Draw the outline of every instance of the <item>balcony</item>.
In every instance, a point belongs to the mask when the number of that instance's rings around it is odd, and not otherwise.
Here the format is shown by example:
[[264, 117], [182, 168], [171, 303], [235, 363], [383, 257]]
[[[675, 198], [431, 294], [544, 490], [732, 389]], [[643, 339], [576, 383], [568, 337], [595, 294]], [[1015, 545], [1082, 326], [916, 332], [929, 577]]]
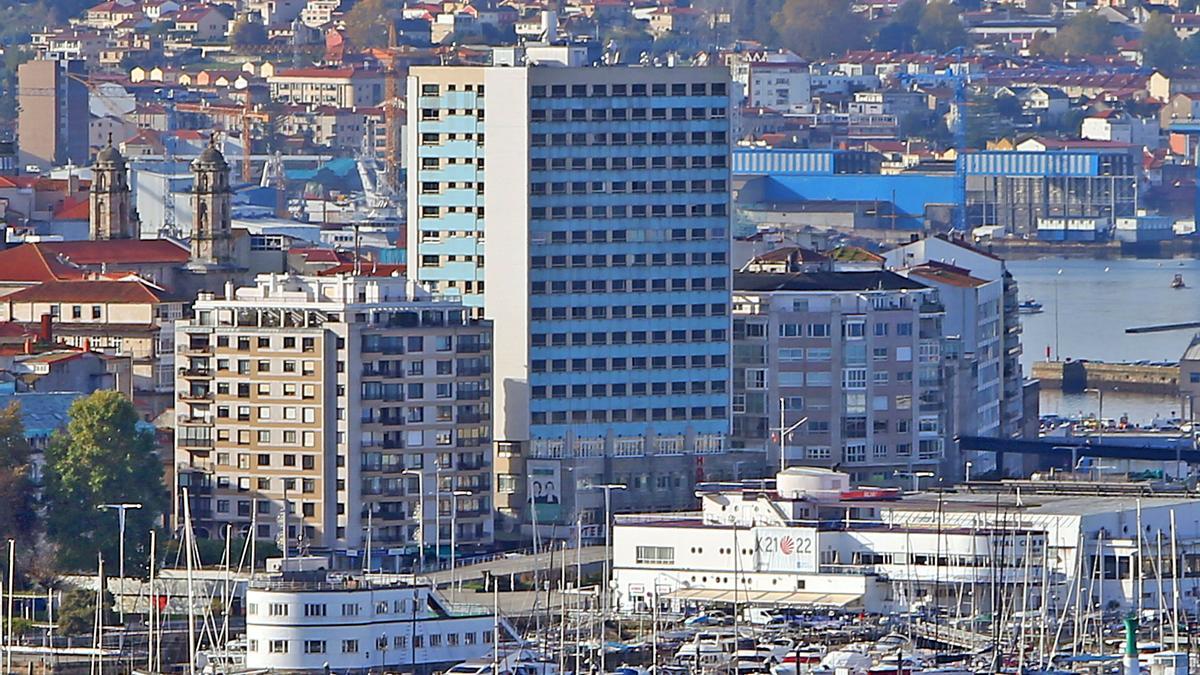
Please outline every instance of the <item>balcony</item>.
[[213, 399], [213, 393], [209, 390], [197, 390], [193, 391], [182, 391], [177, 395], [181, 401], [209, 401]]
[[178, 370], [180, 376], [187, 378], [211, 378], [213, 374], [209, 368], [205, 367], [192, 368], [186, 367], [180, 367]]
[[460, 387], [456, 394], [456, 400], [480, 400], [486, 397], [489, 392], [477, 390], [465, 390]]
[[483, 345], [476, 342], [463, 341], [461, 339], [457, 342], [455, 352], [459, 354], [472, 354], [481, 353], [483, 350]]
[[177, 440], [179, 447], [188, 448], [196, 448], [211, 449], [213, 446], [213, 438], [191, 438], [179, 437]]
[[209, 415], [191, 415], [183, 413], [177, 414], [177, 423], [181, 425], [203, 426], [212, 424], [213, 418]]
[[190, 341], [186, 342], [177, 343], [176, 350], [178, 354], [187, 355], [191, 354], [200, 355], [207, 355], [212, 353], [212, 344], [207, 341], [199, 342]]
[[490, 416], [482, 413], [459, 413], [457, 417], [457, 422], [462, 424], [479, 423], [490, 420]]

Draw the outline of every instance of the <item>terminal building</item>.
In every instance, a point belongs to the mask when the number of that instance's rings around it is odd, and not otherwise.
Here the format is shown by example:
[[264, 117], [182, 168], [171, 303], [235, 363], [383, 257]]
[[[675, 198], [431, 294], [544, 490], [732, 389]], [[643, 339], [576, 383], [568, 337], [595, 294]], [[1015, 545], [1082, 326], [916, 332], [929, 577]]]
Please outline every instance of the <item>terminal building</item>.
[[1177, 590], [1182, 608], [1194, 612], [1200, 579], [1200, 503], [1183, 493], [1143, 494], [1144, 487], [1121, 483], [1085, 483], [1066, 480], [976, 484], [945, 491], [902, 493], [895, 489], [853, 487], [847, 474], [821, 468], [791, 468], [768, 480], [712, 485], [700, 490], [700, 512], [617, 516], [614, 527], [615, 605], [629, 612], [678, 611], [699, 607], [782, 607], [896, 613], [939, 607], [950, 617], [970, 617], [1000, 609], [1041, 610], [1041, 598], [1049, 598], [1048, 611], [1060, 613], [1083, 597], [1084, 607], [1169, 608]]

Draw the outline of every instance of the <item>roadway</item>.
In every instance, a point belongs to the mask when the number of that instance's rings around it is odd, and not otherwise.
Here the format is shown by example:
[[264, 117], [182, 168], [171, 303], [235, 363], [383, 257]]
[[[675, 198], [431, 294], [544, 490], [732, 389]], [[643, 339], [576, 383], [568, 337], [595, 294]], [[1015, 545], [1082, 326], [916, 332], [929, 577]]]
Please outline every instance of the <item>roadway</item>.
[[[559, 550], [536, 554], [516, 554], [509, 557], [502, 556], [483, 562], [456, 566], [453, 576], [454, 580], [459, 582], [476, 580], [484, 578], [486, 573], [494, 577], [500, 577], [525, 574], [536, 569], [544, 571], [551, 569], [557, 572], [560, 568], [564, 559], [564, 552]], [[585, 569], [602, 564], [605, 557], [605, 548], [601, 546], [585, 546], [581, 550], [569, 549], [565, 550], [565, 563], [572, 567], [581, 562]], [[452, 577], [449, 568], [421, 575], [431, 579], [440, 586], [450, 583]], [[557, 578], [556, 572], [552, 578]]]

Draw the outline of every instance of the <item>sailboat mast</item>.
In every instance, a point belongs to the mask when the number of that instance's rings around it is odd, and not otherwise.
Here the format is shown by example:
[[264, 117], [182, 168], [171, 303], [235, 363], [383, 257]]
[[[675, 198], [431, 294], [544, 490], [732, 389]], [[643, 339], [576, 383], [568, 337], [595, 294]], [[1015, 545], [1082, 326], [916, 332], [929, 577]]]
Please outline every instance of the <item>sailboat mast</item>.
[[185, 530], [184, 535], [186, 570], [187, 608], [188, 640], [188, 675], [195, 675], [196, 649], [196, 638], [194, 604], [193, 561], [193, 534], [190, 513], [190, 501], [187, 488], [183, 488]]
[[1173, 639], [1173, 651], [1180, 652], [1180, 635], [1179, 624], [1180, 620], [1179, 609], [1179, 581], [1181, 573], [1179, 556], [1177, 546], [1176, 518], [1175, 509], [1170, 509], [1169, 516], [1171, 551], [1172, 607]]

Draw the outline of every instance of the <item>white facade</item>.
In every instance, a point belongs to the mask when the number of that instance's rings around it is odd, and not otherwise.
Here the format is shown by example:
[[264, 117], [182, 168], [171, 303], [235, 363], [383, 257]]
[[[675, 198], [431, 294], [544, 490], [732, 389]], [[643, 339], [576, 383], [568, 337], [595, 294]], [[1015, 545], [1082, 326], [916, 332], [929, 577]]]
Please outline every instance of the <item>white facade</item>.
[[[680, 610], [689, 605], [729, 604], [810, 608], [843, 608], [884, 614], [937, 605], [954, 613], [986, 612], [994, 591], [1019, 594], [1028, 578], [1029, 608], [1040, 606], [1043, 582], [1060, 607], [1081, 588], [1086, 603], [1135, 607], [1140, 593], [1143, 607], [1169, 607], [1178, 584], [1181, 608], [1194, 612], [1200, 599], [1200, 524], [1200, 501], [1179, 497], [1098, 499], [1081, 493], [1042, 491], [1028, 483], [1020, 493], [1005, 485], [996, 493], [905, 494], [869, 489], [845, 491], [837, 495], [810, 493], [780, 497], [769, 482], [764, 486], [755, 481], [703, 495], [701, 513], [618, 516], [614, 528], [615, 603], [626, 611], [645, 612], [657, 602], [662, 610]], [[1178, 581], [1168, 571], [1161, 580], [1153, 569], [1184, 569]], [[1143, 575], [1138, 580], [1134, 560], [1140, 544]], [[813, 469], [788, 469], [792, 479]], [[1170, 566], [1173, 553], [1180, 562]]]
[[456, 663], [485, 656], [493, 650], [495, 621], [490, 611], [481, 606], [451, 605], [428, 587], [349, 580], [339, 581], [331, 579], [325, 582], [252, 581], [247, 592], [246, 638], [247, 642], [246, 668], [282, 671], [351, 671], [411, 666], [424, 667]]
[[812, 77], [806, 65], [797, 63], [756, 63], [751, 65], [749, 70], [748, 105], [752, 108], [763, 108], [776, 111], [805, 113], [811, 111], [812, 87]]

